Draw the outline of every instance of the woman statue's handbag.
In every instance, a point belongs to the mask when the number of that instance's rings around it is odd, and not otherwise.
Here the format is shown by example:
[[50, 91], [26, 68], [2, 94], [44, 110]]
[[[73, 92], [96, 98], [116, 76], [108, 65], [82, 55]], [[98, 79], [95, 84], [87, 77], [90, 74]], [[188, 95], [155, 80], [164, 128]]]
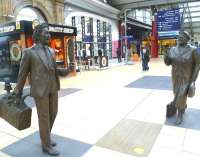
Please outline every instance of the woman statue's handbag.
[[196, 88], [195, 85], [195, 83], [191, 83], [189, 86], [188, 91], [188, 97], [194, 97]]
[[2, 118], [9, 123], [14, 127], [19, 130], [23, 130], [30, 127], [31, 123], [31, 121], [32, 109], [26, 105], [25, 101], [24, 101], [27, 96], [29, 96], [30, 95], [21, 96], [23, 97], [18, 97], [10, 93], [2, 95], [0, 95], [0, 117]]

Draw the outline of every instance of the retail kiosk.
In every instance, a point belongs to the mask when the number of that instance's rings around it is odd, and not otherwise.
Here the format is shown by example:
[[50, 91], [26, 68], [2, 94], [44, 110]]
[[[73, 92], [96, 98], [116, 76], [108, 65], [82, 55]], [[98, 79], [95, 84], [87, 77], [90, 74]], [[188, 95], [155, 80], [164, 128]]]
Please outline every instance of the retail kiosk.
[[[35, 25], [36, 27], [37, 21], [18, 21], [20, 22], [15, 22], [9, 23], [2, 25], [0, 25], [0, 81], [4, 81], [4, 78], [10, 78], [11, 82], [16, 82], [21, 58], [23, 52], [21, 51], [25, 48], [30, 47], [34, 44], [33, 43], [32, 35]], [[51, 47], [55, 50], [56, 62], [60, 67], [66, 67], [70, 64], [73, 64], [75, 61], [75, 37], [77, 33], [76, 27], [72, 27], [60, 25], [57, 25], [49, 24], [49, 29], [51, 36], [50, 47]]]

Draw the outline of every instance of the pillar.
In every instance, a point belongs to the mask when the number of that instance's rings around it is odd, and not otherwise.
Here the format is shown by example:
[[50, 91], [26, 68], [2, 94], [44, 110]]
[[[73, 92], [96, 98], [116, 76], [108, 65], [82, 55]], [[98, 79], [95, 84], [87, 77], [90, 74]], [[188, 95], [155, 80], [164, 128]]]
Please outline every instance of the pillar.
[[5, 0], [7, 1], [3, 0], [0, 0], [0, 22], [1, 24], [4, 23], [16, 21], [15, 20], [13, 13], [13, 1], [11, 0]]
[[158, 56], [158, 46], [159, 48], [158, 42], [158, 38], [157, 25], [155, 16], [156, 10], [154, 7], [152, 10], [152, 17], [153, 15], [152, 23], [152, 27], [151, 42], [151, 54], [152, 58], [157, 58]]
[[55, 6], [56, 20], [56, 24], [64, 25], [63, 24], [65, 23], [64, 19], [65, 21], [64, 14], [64, 3], [56, 1]]

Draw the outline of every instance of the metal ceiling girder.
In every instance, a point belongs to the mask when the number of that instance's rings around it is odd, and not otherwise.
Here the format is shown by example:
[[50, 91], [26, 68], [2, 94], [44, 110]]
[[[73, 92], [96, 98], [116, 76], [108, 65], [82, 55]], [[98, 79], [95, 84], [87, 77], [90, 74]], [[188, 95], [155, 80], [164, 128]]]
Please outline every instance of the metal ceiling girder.
[[[193, 25], [192, 24], [192, 20], [189, 4], [187, 3], [186, 2], [183, 6], [183, 10], [184, 8], [182, 18], [183, 19], [182, 24], [182, 29], [185, 29], [185, 19], [187, 18], [188, 19], [188, 23], [190, 28], [190, 31], [189, 31], [192, 37], [194, 36]], [[186, 15], [186, 10], [188, 12]]]
[[118, 5], [116, 5], [117, 8], [122, 9], [133, 9], [146, 8], [152, 6], [167, 5], [181, 3], [196, 2], [198, 1], [196, 0], [142, 0], [134, 2], [126, 3], [126, 1], [124, 0], [123, 2], [125, 3]]
[[145, 24], [139, 23], [141, 22], [136, 22], [128, 20], [127, 19], [127, 23], [131, 24], [132, 25], [140, 27], [151, 30], [152, 29], [151, 26], [149, 26]]
[[[200, 21], [198, 22], [193, 22], [193, 28], [200, 28]], [[184, 24], [185, 27], [190, 27], [190, 23], [189, 22], [185, 22], [185, 26]]]
[[111, 18], [116, 20], [116, 19], [118, 20], [119, 19], [118, 15], [120, 14], [120, 10], [118, 10], [118, 9], [107, 4], [97, 0], [64, 0], [66, 6], [69, 5], [71, 5], [82, 9], [87, 11], [101, 15], [105, 17]]

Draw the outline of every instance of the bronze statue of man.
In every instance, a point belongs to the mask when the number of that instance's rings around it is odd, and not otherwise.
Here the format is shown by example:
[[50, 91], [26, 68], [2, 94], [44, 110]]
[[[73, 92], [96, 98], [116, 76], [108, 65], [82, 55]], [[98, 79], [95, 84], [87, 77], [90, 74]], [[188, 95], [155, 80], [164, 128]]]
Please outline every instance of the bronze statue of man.
[[200, 67], [200, 57], [197, 51], [196, 47], [191, 46], [188, 42], [190, 40], [190, 36], [188, 32], [184, 31], [181, 31], [178, 37], [178, 43], [176, 47], [172, 47], [169, 51], [169, 52], [165, 54], [164, 59], [166, 65], [171, 65], [172, 67], [172, 80], [174, 97], [173, 101], [170, 104], [172, 108], [173, 106], [175, 109], [174, 115], [178, 109], [178, 113], [176, 119], [176, 124], [178, 125], [182, 123], [183, 119], [183, 115], [187, 106], [186, 101], [187, 101], [188, 91], [189, 91], [194, 88], [196, 79], [197, 79], [198, 74]]
[[35, 44], [31, 47], [24, 50], [22, 59], [20, 65], [17, 84], [14, 90], [14, 94], [19, 95], [22, 91], [28, 74], [30, 74], [30, 92], [31, 96], [35, 99], [37, 109], [39, 124], [39, 129], [41, 141], [42, 148], [43, 152], [44, 152], [50, 155], [59, 155], [59, 152], [55, 148], [56, 143], [51, 140], [51, 132], [58, 110], [58, 91], [60, 88], [59, 75], [65, 76], [72, 70], [72, 66], [67, 69], [61, 68], [57, 68], [54, 55], [54, 51], [48, 46], [49, 44], [50, 36], [48, 28], [48, 24], [42, 23], [35, 27], [33, 34], [33, 39]]

